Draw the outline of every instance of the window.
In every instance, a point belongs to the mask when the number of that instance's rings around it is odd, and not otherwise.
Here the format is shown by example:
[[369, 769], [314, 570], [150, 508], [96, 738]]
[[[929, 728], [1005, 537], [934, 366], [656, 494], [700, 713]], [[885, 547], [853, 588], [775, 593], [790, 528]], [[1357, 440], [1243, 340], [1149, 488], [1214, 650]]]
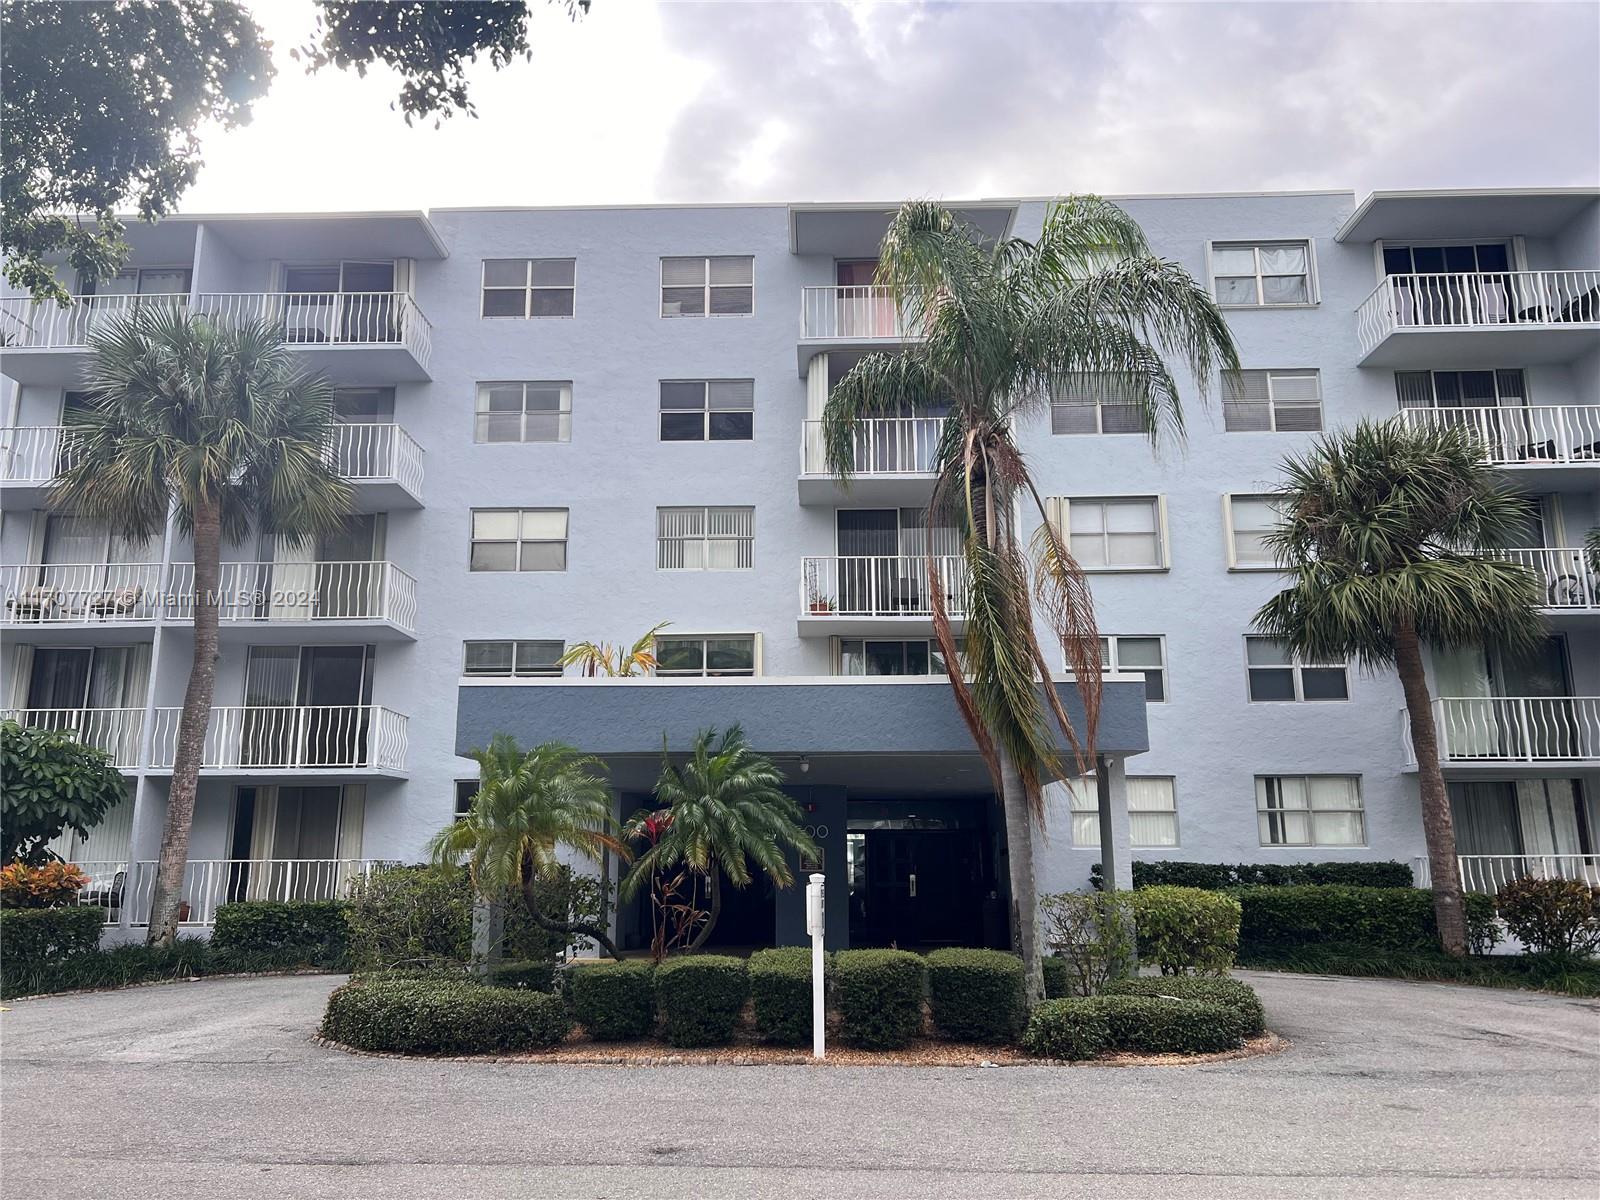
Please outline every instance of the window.
[[1223, 373], [1223, 410], [1226, 432], [1272, 431], [1281, 432], [1321, 431], [1322, 427], [1320, 376], [1318, 369], [1259, 369]]
[[1255, 781], [1260, 845], [1265, 846], [1361, 846], [1365, 844], [1364, 816], [1358, 777], [1327, 775], [1258, 776]]
[[946, 674], [945, 659], [937, 641], [932, 639], [857, 639], [847, 638], [838, 640], [837, 674], [843, 676], [925, 676]]
[[563, 673], [559, 663], [566, 647], [561, 640], [497, 641], [468, 641], [464, 643], [465, 652], [464, 675], [471, 677], [544, 677], [559, 676]]
[[568, 382], [503, 381], [480, 383], [477, 388], [475, 441], [481, 443], [569, 442], [570, 438], [572, 384]]
[[1063, 498], [1052, 502], [1056, 507], [1057, 529], [1065, 529], [1068, 548], [1085, 571], [1107, 571], [1161, 569], [1166, 566], [1163, 510], [1160, 498], [1155, 496], [1103, 497]]
[[[1126, 779], [1130, 840], [1132, 848], [1170, 848], [1179, 845], [1174, 781], [1172, 777], [1130, 777]], [[1096, 847], [1101, 846], [1097, 782], [1092, 774], [1068, 781], [1071, 813], [1071, 837], [1076, 847]]]
[[752, 635], [657, 637], [655, 641], [656, 675], [666, 677], [697, 677], [752, 676], [756, 673], [756, 636]]
[[1473, 273], [1503, 273], [1511, 270], [1511, 257], [1506, 242], [1491, 243], [1466, 243], [1413, 246], [1403, 245], [1387, 245], [1383, 247], [1384, 275], [1407, 274]]
[[736, 380], [700, 380], [660, 381], [660, 418], [659, 435], [661, 441], [702, 441], [751, 440], [753, 436], [753, 379]]
[[1468, 371], [1403, 371], [1394, 373], [1399, 405], [1402, 409], [1424, 407], [1513, 407], [1527, 404], [1527, 392], [1523, 370], [1518, 369]]
[[1165, 683], [1164, 640], [1160, 636], [1109, 636], [1100, 638], [1101, 668], [1107, 672], [1143, 674], [1146, 684], [1146, 699], [1150, 702], [1165, 702], [1168, 696]]
[[716, 570], [749, 569], [753, 566], [753, 507], [658, 507], [658, 570]]
[[1343, 663], [1304, 663], [1281, 642], [1263, 636], [1246, 636], [1246, 645], [1249, 698], [1252, 702], [1343, 701], [1348, 699], [1347, 665]]
[[666, 317], [722, 315], [748, 315], [753, 313], [753, 256], [722, 256], [718, 257], [674, 257], [661, 259], [661, 316]]
[[568, 509], [473, 509], [472, 514], [472, 532], [470, 569], [474, 571], [562, 571], [566, 569]]
[[1276, 557], [1264, 540], [1281, 522], [1278, 506], [1270, 495], [1234, 494], [1224, 496], [1225, 515], [1229, 531], [1229, 569], [1275, 569], [1279, 566]]
[[1078, 376], [1056, 392], [1051, 401], [1051, 433], [1059, 435], [1112, 434], [1149, 434], [1149, 425], [1144, 408], [1131, 394], [1131, 389], [1116, 376]]
[[486, 318], [573, 317], [575, 294], [575, 259], [561, 259], [504, 259], [484, 260], [481, 315]]
[[455, 780], [454, 815], [455, 819], [459, 820], [466, 816], [470, 810], [480, 789], [480, 781], [476, 779]]
[[1253, 243], [1214, 243], [1211, 248], [1211, 265], [1214, 293], [1219, 305], [1226, 307], [1262, 307], [1311, 304], [1315, 302], [1310, 242], [1304, 241]]

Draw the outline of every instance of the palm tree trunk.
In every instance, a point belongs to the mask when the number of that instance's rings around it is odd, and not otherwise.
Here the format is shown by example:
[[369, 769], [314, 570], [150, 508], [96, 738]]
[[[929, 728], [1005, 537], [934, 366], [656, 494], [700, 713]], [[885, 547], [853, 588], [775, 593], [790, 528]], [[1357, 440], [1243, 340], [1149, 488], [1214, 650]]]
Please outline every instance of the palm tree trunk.
[[1444, 951], [1457, 957], [1467, 954], [1465, 905], [1459, 870], [1452, 814], [1440, 763], [1437, 732], [1417, 633], [1409, 618], [1403, 618], [1395, 631], [1396, 662], [1405, 697], [1413, 747], [1418, 764], [1421, 813], [1428, 853], [1437, 927]]
[[1002, 746], [997, 749], [1001, 764], [1002, 802], [1006, 829], [1008, 869], [1010, 885], [1010, 919], [1012, 944], [1023, 960], [1027, 998], [1030, 1005], [1044, 1000], [1044, 985], [1041, 960], [1038, 952], [1036, 919], [1037, 901], [1032, 848], [1032, 813], [1021, 776], [1009, 752]]
[[176, 941], [198, 782], [210, 720], [218, 656], [218, 596], [220, 585], [220, 513], [214, 501], [205, 500], [195, 506], [193, 536], [194, 578], [193, 632], [194, 642], [190, 672], [179, 720], [173, 768], [152, 901], [147, 940], [150, 945], [169, 946]]
[[533, 923], [546, 932], [579, 935], [593, 939], [612, 959], [620, 961], [621, 955], [605, 930], [599, 926], [588, 922], [576, 921], [558, 921], [546, 916], [539, 911], [536, 896], [536, 882], [530, 858], [525, 857], [521, 868], [521, 890], [526, 911]]
[[695, 953], [703, 945], [718, 922], [722, 905], [722, 896], [718, 879], [719, 871], [714, 861], [707, 877], [708, 881], [709, 909], [707, 921], [686, 949], [686, 953]]

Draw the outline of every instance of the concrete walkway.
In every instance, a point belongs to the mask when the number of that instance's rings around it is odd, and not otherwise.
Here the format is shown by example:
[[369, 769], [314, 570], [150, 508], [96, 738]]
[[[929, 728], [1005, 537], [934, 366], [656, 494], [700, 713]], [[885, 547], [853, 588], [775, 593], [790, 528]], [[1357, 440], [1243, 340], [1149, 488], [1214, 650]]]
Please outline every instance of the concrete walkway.
[[1584, 1198], [1600, 1197], [1600, 1004], [1531, 994], [1426, 984], [1246, 974], [1266, 1000], [1270, 1025], [1294, 1042], [1284, 1055], [1193, 1067], [935, 1069], [566, 1067], [401, 1061], [347, 1056], [310, 1042], [332, 977], [218, 980], [13, 1003], [0, 1017], [0, 1189], [8, 1195], [180, 1198], [327, 1197], [814, 1197], [1299, 1197]]

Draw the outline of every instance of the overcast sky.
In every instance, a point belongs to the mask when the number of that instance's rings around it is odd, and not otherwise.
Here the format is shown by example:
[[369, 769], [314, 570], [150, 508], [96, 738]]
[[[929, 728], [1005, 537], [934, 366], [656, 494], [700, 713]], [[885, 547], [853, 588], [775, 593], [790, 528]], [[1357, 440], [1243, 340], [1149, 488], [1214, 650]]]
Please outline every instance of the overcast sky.
[[1600, 183], [1600, 4], [1356, 4], [666, 3], [600, 0], [576, 23], [535, 3], [534, 58], [497, 73], [482, 64], [471, 75], [479, 116], [410, 128], [390, 105], [398, 89], [386, 72], [307, 74], [288, 54], [314, 27], [310, 0], [264, 0], [252, 6], [275, 47], [278, 75], [249, 127], [205, 136], [206, 168], [182, 205], [187, 212], [426, 208], [462, 205], [862, 199], [1225, 190], [1571, 185]]

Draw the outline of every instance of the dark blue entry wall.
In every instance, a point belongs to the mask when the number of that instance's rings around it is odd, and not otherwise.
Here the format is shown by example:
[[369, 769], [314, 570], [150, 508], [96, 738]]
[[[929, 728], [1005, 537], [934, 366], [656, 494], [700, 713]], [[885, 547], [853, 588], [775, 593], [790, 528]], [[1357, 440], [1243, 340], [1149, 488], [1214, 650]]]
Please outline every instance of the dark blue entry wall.
[[[823, 851], [823, 872], [826, 877], [826, 945], [830, 950], [848, 948], [849, 926], [848, 890], [846, 872], [846, 833], [847, 811], [846, 788], [834, 786], [795, 787], [788, 786], [783, 789], [801, 805], [805, 825]], [[777, 892], [776, 945], [810, 945], [805, 922], [805, 885], [809, 874], [793, 863], [795, 886]]]

